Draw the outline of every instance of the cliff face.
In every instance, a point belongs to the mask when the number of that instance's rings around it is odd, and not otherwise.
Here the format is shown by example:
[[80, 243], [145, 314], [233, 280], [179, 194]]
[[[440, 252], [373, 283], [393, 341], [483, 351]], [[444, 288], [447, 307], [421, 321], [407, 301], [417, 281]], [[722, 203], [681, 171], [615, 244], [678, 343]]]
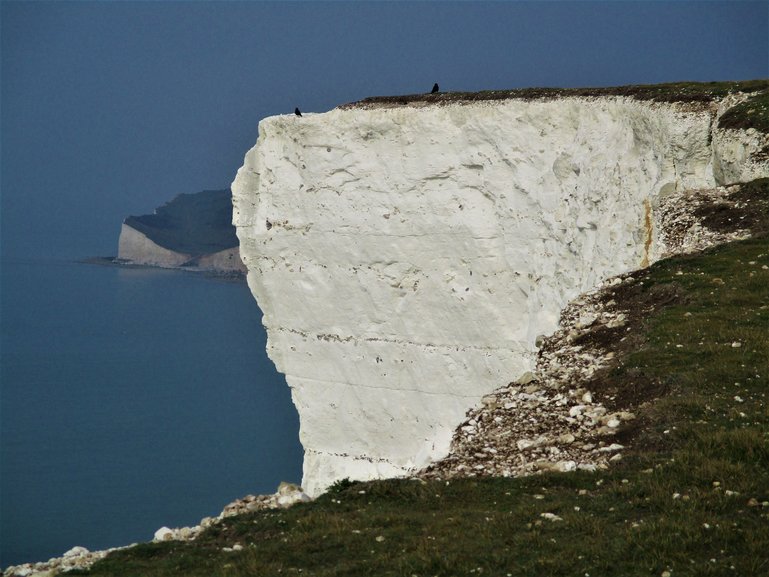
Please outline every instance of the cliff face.
[[118, 247], [118, 259], [125, 262], [165, 268], [173, 268], [180, 267], [191, 258], [191, 254], [180, 253], [160, 246], [144, 234], [124, 222], [121, 226]]
[[537, 337], [553, 331], [564, 303], [609, 276], [648, 265], [665, 252], [654, 210], [665, 196], [754, 178], [764, 170], [751, 158], [767, 142], [762, 134], [716, 128], [717, 115], [731, 103], [677, 105], [608, 96], [483, 102], [340, 109], [322, 114], [265, 118], [260, 124], [258, 144], [248, 152], [233, 184], [234, 219], [251, 288], [264, 314], [269, 356], [286, 376], [301, 420], [300, 437], [305, 449], [303, 487], [314, 494], [340, 478], [363, 479], [404, 474], [446, 454], [455, 426], [482, 395], [513, 380], [533, 366]]

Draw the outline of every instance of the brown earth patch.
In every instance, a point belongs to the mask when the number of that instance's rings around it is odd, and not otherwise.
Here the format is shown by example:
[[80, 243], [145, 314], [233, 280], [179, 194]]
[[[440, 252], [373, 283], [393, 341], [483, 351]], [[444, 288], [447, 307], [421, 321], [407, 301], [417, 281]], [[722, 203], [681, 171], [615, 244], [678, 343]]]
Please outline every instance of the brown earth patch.
[[721, 202], [701, 206], [695, 210], [695, 216], [701, 220], [702, 225], [717, 232], [730, 233], [740, 230], [748, 229], [753, 235], [763, 234], [769, 232], [769, 178], [763, 178], [741, 185], [737, 191], [731, 194]]
[[608, 350], [612, 350], [618, 342], [627, 337], [627, 326], [610, 328], [604, 325], [601, 325], [596, 328], [579, 336], [573, 341], [575, 345], [597, 349]]
[[616, 370], [625, 355], [641, 348], [644, 344], [643, 334], [647, 319], [654, 313], [673, 305], [685, 304], [687, 300], [683, 287], [675, 282], [645, 286], [646, 271], [639, 271], [629, 276], [629, 280], [616, 287], [604, 291], [600, 296], [600, 300], [606, 309], [614, 309], [626, 314], [627, 324], [619, 329], [609, 329], [602, 327], [581, 336], [578, 340], [605, 351], [614, 353], [616, 361], [598, 371], [584, 386], [595, 393], [606, 406], [616, 410], [632, 410], [643, 404], [668, 393], [670, 389], [667, 385], [637, 369], [628, 369], [620, 375]]

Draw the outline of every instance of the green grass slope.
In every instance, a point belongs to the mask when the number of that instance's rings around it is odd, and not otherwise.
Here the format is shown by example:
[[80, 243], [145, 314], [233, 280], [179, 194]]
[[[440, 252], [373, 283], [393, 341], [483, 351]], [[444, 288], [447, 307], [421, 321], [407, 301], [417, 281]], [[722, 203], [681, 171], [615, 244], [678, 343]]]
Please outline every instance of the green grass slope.
[[129, 217], [123, 222], [142, 233], [158, 245], [173, 251], [196, 256], [213, 253], [238, 246], [238, 241], [232, 221], [232, 203], [230, 189], [205, 191], [192, 194], [182, 194], [157, 209], [154, 214]]
[[[588, 576], [769, 576], [769, 259], [769, 236], [761, 232], [751, 239], [718, 247], [701, 254], [664, 260], [637, 274], [634, 281], [612, 296], [619, 304], [655, 301], [651, 312], [643, 316], [633, 349], [620, 356], [615, 367], [599, 376], [605, 399], [639, 398], [633, 387], [650, 385], [636, 411], [639, 417], [620, 433], [620, 442], [629, 444], [623, 460], [603, 472], [552, 473], [525, 478], [456, 479], [448, 481], [393, 480], [363, 483], [342, 483], [316, 501], [280, 511], [266, 511], [230, 518], [203, 533], [197, 541], [146, 544], [114, 553], [88, 570], [69, 574], [100, 576], [264, 576], [291, 575], [336, 576], [439, 575]], [[756, 230], [768, 230], [769, 179], [753, 182], [750, 194], [762, 193], [756, 206]], [[244, 546], [241, 551], [222, 551], [236, 544]]]

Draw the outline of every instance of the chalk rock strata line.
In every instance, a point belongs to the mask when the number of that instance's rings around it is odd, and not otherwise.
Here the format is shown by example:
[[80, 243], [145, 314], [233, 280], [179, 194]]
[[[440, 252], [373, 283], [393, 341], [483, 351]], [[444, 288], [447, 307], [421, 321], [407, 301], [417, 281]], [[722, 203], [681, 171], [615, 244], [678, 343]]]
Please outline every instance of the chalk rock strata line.
[[[383, 386], [370, 385], [350, 382], [346, 385], [352, 387], [358, 387], [364, 389], [372, 389], [384, 391], [401, 391], [409, 393], [415, 393], [421, 395], [447, 395], [456, 397], [460, 399], [476, 399], [475, 395], [468, 395], [456, 394], [444, 391], [428, 391], [417, 388], [406, 388], [400, 387], [394, 388], [390, 388]], [[316, 382], [319, 386], [325, 384], [332, 384], [337, 381], [325, 381], [318, 379], [305, 378], [304, 381], [311, 382]]]
[[[624, 96], [527, 101], [514, 100], [429, 106], [334, 110], [323, 114], [271, 117], [260, 122], [258, 144], [248, 152], [233, 184], [233, 214], [250, 287], [264, 314], [269, 356], [285, 375], [299, 412], [305, 456], [303, 486], [314, 495], [339, 478], [363, 479], [405, 474], [447, 454], [454, 427], [461, 422], [472, 398], [478, 399], [534, 367], [537, 337], [555, 331], [561, 309], [568, 301], [606, 278], [655, 261], [667, 250], [657, 230], [655, 211], [661, 198], [681, 190], [714, 187], [741, 176], [749, 151], [730, 132], [713, 139], [718, 111], [713, 107], [640, 102]], [[319, 340], [311, 335], [344, 335], [352, 341]], [[415, 343], [440, 343], [447, 346], [443, 353]], [[717, 144], [728, 141], [729, 158], [722, 158]], [[369, 455], [371, 464], [353, 455]]]
[[362, 342], [373, 343], [391, 343], [423, 347], [436, 350], [445, 349], [457, 351], [458, 350], [463, 350], [486, 351], [491, 352], [503, 350], [508, 350], [503, 347], [493, 346], [484, 346], [464, 345], [460, 346], [455, 344], [441, 344], [420, 342], [398, 339], [392, 339], [377, 337], [372, 337], [360, 338], [349, 335], [343, 336], [336, 334], [317, 334], [311, 335], [300, 330], [283, 327], [274, 330], [299, 335], [306, 338], [313, 338], [325, 341], [332, 341], [342, 343], [351, 343], [355, 346]]

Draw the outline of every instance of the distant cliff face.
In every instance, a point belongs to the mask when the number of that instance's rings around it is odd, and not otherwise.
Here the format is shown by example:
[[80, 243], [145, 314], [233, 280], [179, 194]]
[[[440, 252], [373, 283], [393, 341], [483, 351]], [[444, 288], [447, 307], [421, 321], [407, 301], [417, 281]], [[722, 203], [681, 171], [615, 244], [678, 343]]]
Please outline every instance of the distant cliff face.
[[123, 262], [168, 268], [187, 267], [200, 270], [223, 272], [246, 272], [239, 255], [238, 242], [232, 222], [232, 210], [231, 193], [228, 189], [180, 195], [156, 210], [153, 214], [128, 217], [123, 223], [119, 240], [118, 259]]
[[764, 176], [767, 167], [754, 159], [766, 142], [763, 134], [716, 128], [717, 114], [734, 102], [682, 104], [644, 102], [627, 97], [607, 96], [528, 100], [504, 100], [425, 105], [353, 107], [315, 115], [271, 117], [260, 122], [258, 144], [250, 150], [232, 186], [235, 222], [250, 286], [264, 314], [269, 356], [285, 374], [301, 419], [300, 437], [305, 449], [304, 488], [316, 494], [337, 479], [399, 476], [446, 454], [455, 425], [480, 397], [532, 368], [537, 336], [553, 332], [564, 303], [609, 276], [647, 265], [665, 252], [654, 210], [663, 196]]

